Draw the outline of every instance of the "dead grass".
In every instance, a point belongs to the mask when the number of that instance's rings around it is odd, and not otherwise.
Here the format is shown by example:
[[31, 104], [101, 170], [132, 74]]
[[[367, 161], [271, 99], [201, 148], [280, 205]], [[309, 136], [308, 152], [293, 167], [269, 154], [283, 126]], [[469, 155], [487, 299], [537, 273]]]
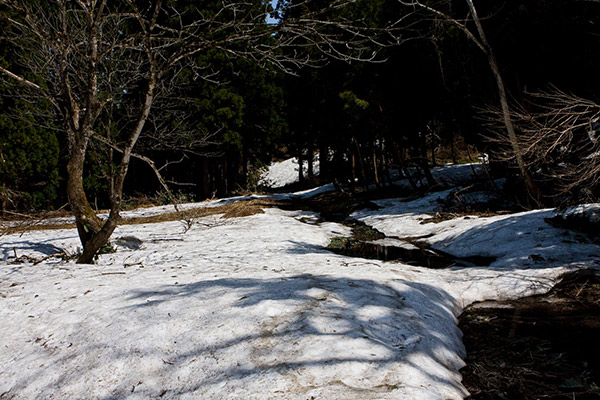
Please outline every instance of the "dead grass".
[[501, 211], [475, 211], [467, 212], [469, 211], [461, 212], [436, 212], [432, 217], [423, 219], [419, 224], [438, 223], [463, 217], [467, 218], [479, 218], [492, 217], [502, 215], [510, 214], [512, 212], [503, 210]]
[[[175, 211], [153, 216], [143, 217], [121, 218], [118, 225], [131, 225], [157, 223], [182, 220], [185, 221], [209, 216], [222, 214], [222, 218], [233, 218], [244, 217], [264, 213], [263, 209], [280, 205], [277, 201], [266, 199], [253, 199], [234, 202], [216, 207], [201, 207], [185, 210], [179, 213]], [[75, 223], [43, 223], [49, 219], [60, 217], [70, 216], [70, 214], [64, 211], [59, 213], [47, 213], [37, 216], [31, 215], [29, 219], [18, 225], [4, 228], [0, 231], [0, 235], [22, 233], [28, 231], [42, 230], [69, 229], [75, 228]]]
[[23, 223], [15, 226], [5, 227], [0, 230], [0, 236], [8, 234], [20, 234], [24, 233], [28, 231], [34, 231], [50, 229], [54, 230], [63, 229], [70, 229], [75, 228], [75, 223], [66, 223], [46, 224], [36, 223], [36, 221], [26, 221]]
[[565, 399], [589, 400], [600, 398], [600, 352], [596, 343], [600, 333], [600, 277], [592, 270], [581, 270], [565, 276], [548, 294], [524, 298], [503, 304], [498, 308], [468, 308], [459, 319], [467, 352], [466, 365], [461, 371], [464, 385], [471, 394], [469, 400], [510, 400]]

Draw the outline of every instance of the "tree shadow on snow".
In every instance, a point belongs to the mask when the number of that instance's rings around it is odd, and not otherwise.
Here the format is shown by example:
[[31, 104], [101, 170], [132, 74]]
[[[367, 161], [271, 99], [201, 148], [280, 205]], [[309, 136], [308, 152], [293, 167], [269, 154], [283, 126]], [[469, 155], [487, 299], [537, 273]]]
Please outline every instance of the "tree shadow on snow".
[[[453, 356], [456, 351], [463, 352], [455, 317], [459, 308], [454, 298], [444, 291], [426, 284], [397, 279], [385, 284], [368, 279], [338, 278], [309, 274], [265, 279], [218, 279], [168, 286], [148, 291], [135, 291], [130, 295], [131, 306], [125, 311], [148, 312], [155, 317], [149, 324], [156, 326], [170, 323], [168, 318], [156, 320], [157, 311], [175, 301], [198, 310], [200, 320], [208, 324], [228, 321], [229, 325], [218, 335], [198, 339], [201, 344], [188, 351], [172, 354], [160, 375], [173, 375], [171, 386], [163, 388], [144, 387], [148, 396], [156, 396], [165, 391], [175, 396], [187, 393], [201, 394], [237, 380], [253, 379], [259, 376], [290, 374], [303, 381], [306, 388], [330, 385], [344, 378], [356, 381], [368, 378], [379, 385], [371, 390], [389, 390], [405, 383], [397, 373], [400, 363], [411, 366], [434, 381], [436, 385], [456, 388], [457, 382], [419, 364], [414, 356], [419, 355], [454, 370], [461, 368], [460, 361]], [[192, 385], [177, 386], [179, 368], [210, 356], [216, 360], [209, 374], [199, 375]], [[210, 303], [220, 296], [229, 296], [229, 303], [216, 313]], [[247, 362], [240, 365], [226, 359], [232, 353], [245, 355]], [[308, 377], [312, 366], [336, 378]], [[352, 368], [344, 368], [357, 363], [368, 367], [358, 376], [353, 376]], [[240, 325], [233, 333], [230, 329], [231, 323]], [[219, 327], [213, 326], [208, 331], [219, 332]], [[335, 368], [342, 369], [338, 373], [332, 372]]]
[[18, 256], [20, 249], [28, 252], [33, 251], [41, 253], [45, 255], [50, 255], [63, 252], [62, 249], [52, 244], [47, 242], [49, 242], [54, 239], [49, 239], [45, 242], [34, 242], [26, 240], [11, 243], [6, 245], [2, 247], [2, 258], [6, 259], [12, 256], [14, 256], [16, 251]]
[[[56, 376], [50, 368], [35, 369], [20, 375], [9, 394], [19, 395], [19, 391], [29, 387], [44, 387], [39, 393], [69, 394], [71, 390], [91, 390], [97, 379], [115, 382], [107, 385], [103, 399], [117, 399], [135, 395], [139, 398], [177, 398], [186, 394], [211, 398], [227, 398], [226, 386], [232, 385], [238, 390], [258, 381], [267, 386], [277, 381], [292, 393], [301, 393], [317, 388], [343, 387], [343, 393], [369, 397], [378, 392], [387, 392], [412, 383], [404, 381], [403, 368], [411, 368], [430, 378], [438, 388], [446, 387], [453, 391], [460, 383], [419, 360], [425, 359], [456, 371], [463, 365], [454, 355], [457, 350], [462, 357], [463, 349], [455, 318], [459, 309], [456, 300], [446, 292], [427, 284], [395, 279], [383, 283], [368, 279], [303, 274], [276, 278], [225, 278], [162, 286], [151, 290], [132, 290], [127, 299], [130, 305], [107, 315], [105, 310], [96, 315], [93, 310], [77, 323], [77, 332], [89, 331], [83, 343], [81, 335], [71, 339], [68, 334], [59, 342], [72, 342], [73, 346], [62, 350], [55, 347], [52, 364], [64, 371]], [[104, 323], [122, 326], [122, 337], [110, 337], [97, 328]], [[147, 333], [147, 337], [137, 344], [126, 338], [131, 331]], [[177, 320], [176, 311], [182, 308], [194, 310], [193, 316]], [[174, 346], [182, 332], [196, 332], [181, 345]], [[257, 389], [251, 395], [274, 396], [268, 389]], [[162, 360], [160, 367], [144, 365], [149, 359]], [[151, 333], [160, 331], [165, 334], [156, 336]], [[220, 298], [219, 308], [213, 304]]]

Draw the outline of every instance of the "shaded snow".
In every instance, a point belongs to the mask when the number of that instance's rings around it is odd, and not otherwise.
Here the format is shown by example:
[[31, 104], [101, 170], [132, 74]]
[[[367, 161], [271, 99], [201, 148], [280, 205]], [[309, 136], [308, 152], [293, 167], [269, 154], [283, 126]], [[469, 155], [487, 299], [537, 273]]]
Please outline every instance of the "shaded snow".
[[101, 256], [96, 265], [82, 266], [53, 259], [37, 264], [10, 264], [14, 252], [39, 258], [63, 250], [74, 253], [79, 245], [75, 230], [34, 231], [2, 237], [0, 272], [0, 359], [0, 396], [10, 398], [107, 399], [111, 398], [218, 399], [414, 399], [461, 399], [467, 394], [461, 384], [460, 370], [465, 355], [456, 319], [466, 305], [477, 300], [515, 297], [548, 290], [558, 275], [573, 267], [599, 267], [598, 246], [576, 240], [572, 233], [549, 226], [544, 220], [552, 211], [546, 210], [484, 218], [460, 218], [435, 224], [419, 223], [436, 211], [443, 192], [405, 203], [397, 199], [376, 201], [382, 209], [357, 211], [353, 216], [393, 237], [420, 236], [434, 247], [457, 256], [486, 255], [497, 257], [492, 266], [433, 270], [392, 262], [382, 262], [333, 254], [323, 249], [332, 237], [350, 235], [349, 228], [336, 223], [306, 224], [317, 216], [308, 212], [265, 209], [265, 213], [242, 218], [224, 219], [214, 216], [199, 219], [186, 234], [181, 222], [120, 226], [113, 236], [141, 240], [139, 250], [119, 245], [116, 253]]
[[587, 230], [591, 232], [596, 232], [600, 231], [600, 203], [593, 203], [591, 204], [585, 204], [569, 207], [556, 213], [555, 220], [561, 224], [569, 226], [576, 229]]

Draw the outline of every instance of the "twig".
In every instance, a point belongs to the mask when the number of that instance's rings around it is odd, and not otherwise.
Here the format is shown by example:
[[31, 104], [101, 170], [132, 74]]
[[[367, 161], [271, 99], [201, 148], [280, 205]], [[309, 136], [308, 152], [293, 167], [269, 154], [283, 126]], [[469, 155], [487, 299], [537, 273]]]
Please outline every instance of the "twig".
[[580, 288], [575, 296], [575, 299], [577, 299], [583, 290], [589, 282], [589, 280], [587, 280]]
[[[19, 237], [21, 237], [32, 227], [49, 218], [51, 214], [50, 213], [49, 213], [42, 214], [42, 217], [27, 226], [21, 233]], [[65, 203], [65, 204], [55, 211], [59, 211], [65, 208], [69, 203]]]
[[61, 252], [55, 253], [44, 257], [34, 262], [33, 265], [37, 265], [51, 258], [56, 257], [62, 256], [65, 257], [67, 256], [65, 252], [63, 251]]

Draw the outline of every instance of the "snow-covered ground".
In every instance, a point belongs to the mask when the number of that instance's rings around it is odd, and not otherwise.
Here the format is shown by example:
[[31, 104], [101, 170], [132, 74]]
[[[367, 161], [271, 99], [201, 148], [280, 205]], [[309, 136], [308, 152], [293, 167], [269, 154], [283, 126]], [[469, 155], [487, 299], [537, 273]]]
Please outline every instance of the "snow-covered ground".
[[[280, 188], [299, 182], [299, 163], [298, 158], [294, 157], [285, 160], [274, 162], [262, 173], [259, 181], [259, 185], [270, 188]], [[473, 174], [483, 175], [485, 172], [482, 164], [473, 164], [451, 165], [433, 168], [431, 172], [440, 183], [450, 184], [463, 182], [467, 179], [471, 179]], [[313, 163], [313, 172], [317, 177], [320, 172], [320, 159], [318, 153], [314, 158]], [[302, 166], [305, 177], [309, 169], [305, 160]], [[409, 186], [408, 182], [404, 181], [400, 181], [402, 185]], [[392, 177], [398, 176], [392, 171]]]
[[[393, 262], [385, 262], [342, 256], [323, 250], [332, 237], [350, 235], [347, 227], [334, 223], [315, 224], [314, 213], [267, 208], [264, 214], [222, 220], [218, 215], [200, 219], [186, 233], [181, 222], [123, 226], [116, 230], [117, 252], [100, 256], [97, 264], [83, 266], [53, 259], [37, 264], [11, 264], [13, 252], [38, 258], [64, 250], [74, 253], [79, 245], [75, 230], [30, 231], [20, 235], [4, 235], [0, 240], [0, 356], [0, 399], [114, 399], [119, 398], [216, 399], [462, 399], [467, 394], [461, 384], [460, 370], [465, 354], [456, 319], [466, 305], [479, 300], [512, 298], [548, 290], [556, 277], [569, 269], [583, 267], [600, 268], [600, 251], [575, 233], [549, 226], [543, 218], [553, 215], [551, 209], [484, 218], [464, 217], [438, 223], [419, 223], [434, 213], [443, 192], [412, 201], [380, 200], [381, 209], [356, 212], [353, 216], [393, 237], [422, 236], [434, 247], [456, 256], [496, 256], [491, 266], [434, 270]], [[143, 242], [136, 251], [128, 247], [132, 235]]]
[[[280, 188], [295, 183], [299, 182], [299, 171], [300, 167], [298, 158], [294, 157], [281, 161], [272, 163], [272, 164], [261, 176], [259, 183], [260, 185], [273, 188]], [[319, 175], [320, 169], [319, 157], [317, 154], [313, 162], [313, 172], [315, 175]], [[302, 167], [304, 175], [308, 174], [308, 166], [306, 161], [304, 161]]]

